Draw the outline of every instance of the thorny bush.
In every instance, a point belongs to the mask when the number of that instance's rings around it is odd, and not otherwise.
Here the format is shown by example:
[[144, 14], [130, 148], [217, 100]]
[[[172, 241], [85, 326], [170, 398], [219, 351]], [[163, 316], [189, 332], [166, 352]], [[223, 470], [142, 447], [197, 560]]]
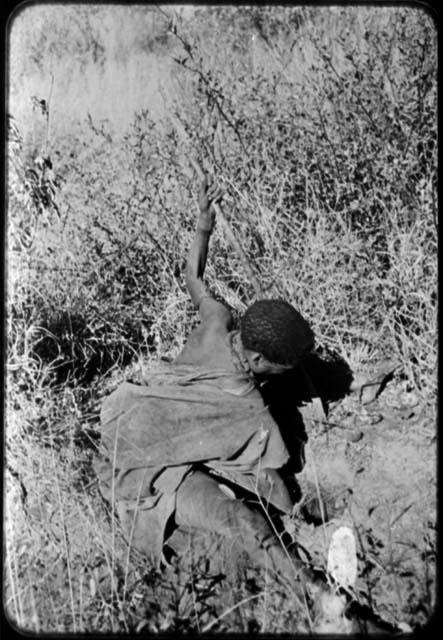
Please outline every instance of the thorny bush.
[[[65, 65], [96, 77], [97, 68], [115, 69], [127, 56], [127, 70], [152, 50], [175, 58], [171, 81], [163, 87], [167, 109], [160, 120], [147, 109], [136, 112], [124, 136], [109, 123], [91, 117], [67, 130], [57, 129], [50, 95], [28, 95], [34, 108], [31, 121], [18, 126], [11, 113], [8, 146], [8, 368], [6, 608], [24, 628], [38, 631], [199, 630], [199, 620], [213, 630], [297, 631], [302, 619], [286, 589], [280, 594], [246, 575], [236, 587], [220, 588], [199, 564], [179, 583], [149, 584], [153, 568], [129, 556], [98, 493], [90, 465], [101, 396], [132, 373], [126, 363], [177, 354], [196, 319], [184, 282], [185, 263], [196, 221], [196, 180], [189, 168], [189, 155], [197, 153], [202, 165], [226, 187], [225, 212], [267, 294], [287, 298], [303, 311], [313, 325], [320, 346], [337, 351], [351, 363], [364, 366], [385, 357], [399, 358], [410, 388], [420, 391], [427, 404], [434, 400], [436, 351], [436, 34], [427, 13], [405, 7], [197, 7], [191, 22], [167, 18], [165, 9], [147, 17], [143, 7], [126, 7], [121, 27], [133, 35], [133, 45], [112, 58], [100, 25], [102, 6], [56, 14], [53, 7], [44, 13], [43, 28], [23, 32], [32, 43], [25, 73], [33, 66], [47, 70], [50, 55], [69, 58]], [[367, 541], [361, 562], [368, 589], [397, 622], [407, 615], [412, 625], [427, 621], [432, 610], [435, 556], [432, 503], [433, 472], [422, 419], [409, 432], [410, 461], [419, 461], [420, 480], [405, 462], [403, 475], [383, 475], [384, 461], [399, 458], [402, 423], [383, 439], [383, 448], [391, 448], [391, 459], [363, 439], [361, 458], [380, 462], [359, 493], [364, 500], [387, 490], [389, 509], [395, 498], [390, 482], [396, 481], [401, 500], [413, 486], [412, 506], [393, 555], [384, 530], [389, 517], [367, 523], [377, 506], [363, 504], [361, 538]], [[206, 274], [210, 288], [238, 313], [253, 299], [253, 288], [218, 224], [212, 238]], [[131, 95], [123, 96], [131, 114]], [[421, 527], [429, 537], [422, 545]]]
[[[187, 167], [187, 158], [196, 150], [207, 169], [217, 175], [228, 191], [226, 211], [268, 293], [289, 298], [308, 315], [320, 341], [347, 353], [362, 343], [378, 357], [393, 355], [401, 359], [414, 386], [431, 388], [435, 365], [436, 247], [436, 51], [433, 25], [426, 13], [409, 9], [393, 10], [285, 8], [280, 14], [267, 7], [241, 8], [238, 23], [231, 8], [200, 9], [192, 23], [169, 22], [169, 37], [175, 44], [177, 93], [163, 121], [154, 121], [147, 110], [138, 114], [124, 138], [118, 139], [107, 124], [90, 120], [76, 133], [29, 151], [12, 123], [10, 131], [9, 200], [10, 257], [9, 344], [16, 361], [24, 352], [53, 366], [55, 379], [87, 380], [117, 363], [125, 364], [136, 354], [178, 349], [193, 321], [184, 286], [184, 264], [195, 220], [195, 183]], [[216, 291], [238, 312], [253, 298], [251, 288], [220, 232], [213, 239], [208, 277]], [[34, 116], [45, 120], [50, 104], [43, 113]], [[243, 46], [244, 56], [232, 55]]]

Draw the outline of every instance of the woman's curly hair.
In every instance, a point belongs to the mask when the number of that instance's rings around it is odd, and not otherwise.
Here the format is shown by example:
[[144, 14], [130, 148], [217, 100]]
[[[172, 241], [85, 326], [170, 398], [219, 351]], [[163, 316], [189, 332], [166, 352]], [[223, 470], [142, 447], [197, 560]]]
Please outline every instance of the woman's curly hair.
[[294, 365], [298, 363], [302, 355], [312, 349], [314, 345], [314, 334], [308, 323], [294, 307], [286, 301], [278, 299], [267, 299], [254, 302], [246, 311], [240, 322], [240, 335], [244, 348], [259, 352], [272, 363], [287, 365]]

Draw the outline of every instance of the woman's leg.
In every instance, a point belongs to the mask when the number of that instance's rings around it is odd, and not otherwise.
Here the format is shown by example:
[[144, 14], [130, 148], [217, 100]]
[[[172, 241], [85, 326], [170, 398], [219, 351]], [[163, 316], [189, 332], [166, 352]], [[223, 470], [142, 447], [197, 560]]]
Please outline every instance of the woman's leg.
[[[370, 610], [343, 596], [336, 596], [329, 587], [323, 574], [318, 574], [306, 567], [293, 551], [285, 546], [264, 514], [248, 506], [239, 499], [228, 497], [220, 487], [216, 479], [200, 471], [195, 471], [184, 480], [177, 493], [177, 502], [175, 516], [176, 524], [180, 527], [189, 527], [214, 532], [237, 541], [241, 547], [245, 549], [257, 564], [267, 569], [272, 568], [279, 576], [288, 579], [296, 595], [303, 601], [307, 591], [314, 602], [314, 616], [320, 620], [332, 614], [328, 624], [338, 624], [337, 629], [345, 628], [360, 633], [394, 630], [391, 626], [381, 620]], [[344, 623], [340, 611], [346, 606], [349, 619]], [[329, 610], [332, 602], [333, 613]]]
[[195, 471], [184, 480], [177, 493], [175, 520], [178, 527], [190, 527], [217, 533], [238, 543], [239, 547], [246, 550], [257, 565], [273, 569], [281, 577], [288, 579], [291, 583], [298, 582], [300, 587], [300, 594], [304, 592], [304, 586], [316, 582], [314, 575], [302, 562], [298, 557], [285, 546], [265, 514], [249, 506], [239, 499], [228, 497], [220, 487], [216, 479], [200, 471]]

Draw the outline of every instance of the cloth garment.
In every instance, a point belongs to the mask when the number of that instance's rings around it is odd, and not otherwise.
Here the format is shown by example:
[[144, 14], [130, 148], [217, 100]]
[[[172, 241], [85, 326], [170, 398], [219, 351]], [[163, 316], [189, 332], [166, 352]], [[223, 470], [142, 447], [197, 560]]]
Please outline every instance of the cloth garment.
[[285, 577], [294, 585], [294, 579], [300, 580], [300, 595], [307, 579], [311, 584], [317, 579], [303, 564], [289, 545], [285, 544], [276, 534], [275, 524], [270, 521], [262, 501], [252, 494], [248, 496], [243, 492], [227, 490], [220, 479], [198, 470], [190, 473], [178, 488], [175, 515], [175, 521], [178, 526], [188, 528], [214, 532], [235, 542], [240, 549], [244, 549], [258, 566], [275, 571], [277, 575]]
[[288, 513], [292, 507], [292, 501], [283, 481], [277, 472], [289, 460], [289, 454], [276, 424], [264, 403], [262, 397], [247, 375], [235, 371], [207, 370], [191, 365], [172, 363], [151, 372], [142, 386], [125, 382], [105, 399], [101, 414], [103, 455], [94, 463], [103, 496], [116, 508], [131, 545], [158, 560], [165, 540], [166, 524], [176, 508], [176, 493], [183, 480], [196, 463], [202, 463], [242, 487], [259, 493], [266, 503]]

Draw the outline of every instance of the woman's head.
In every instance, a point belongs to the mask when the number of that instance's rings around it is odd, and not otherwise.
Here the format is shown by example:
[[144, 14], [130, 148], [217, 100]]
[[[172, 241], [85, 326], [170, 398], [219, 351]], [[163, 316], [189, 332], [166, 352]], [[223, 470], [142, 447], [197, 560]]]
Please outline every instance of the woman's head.
[[240, 322], [240, 332], [243, 348], [252, 370], [256, 373], [277, 373], [296, 366], [300, 361], [304, 354], [312, 349], [314, 345], [314, 335], [308, 323], [292, 305], [285, 301], [277, 299], [267, 299], [254, 302], [246, 311]]

